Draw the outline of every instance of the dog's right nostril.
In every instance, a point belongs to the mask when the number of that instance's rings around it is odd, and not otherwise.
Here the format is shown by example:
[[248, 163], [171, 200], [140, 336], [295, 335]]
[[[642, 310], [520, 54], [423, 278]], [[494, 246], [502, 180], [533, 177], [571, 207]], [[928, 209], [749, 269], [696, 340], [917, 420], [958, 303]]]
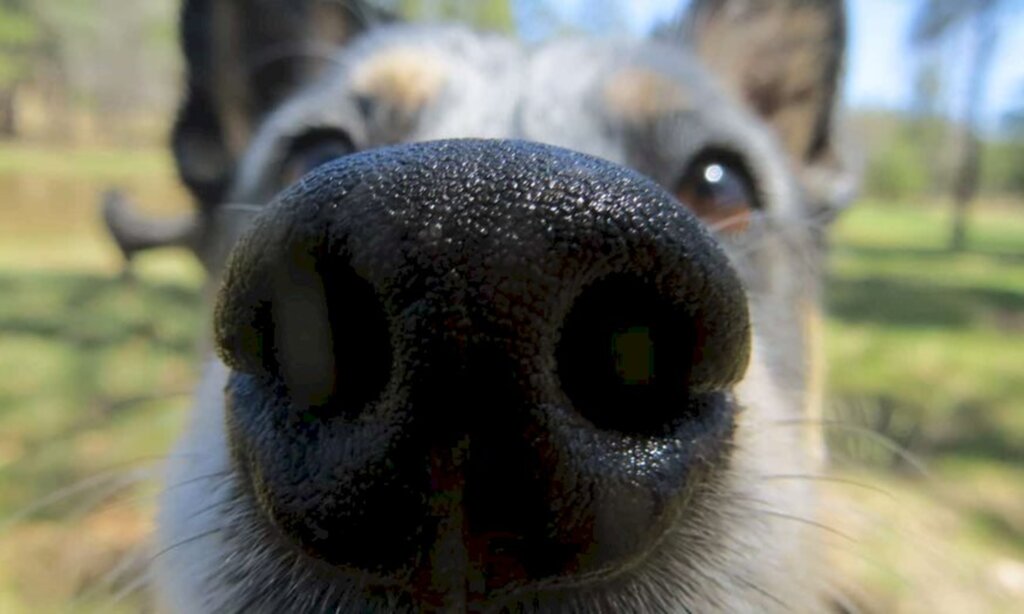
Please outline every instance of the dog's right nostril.
[[654, 435], [674, 431], [679, 420], [691, 418], [701, 405], [691, 399], [691, 381], [703, 336], [691, 316], [656, 288], [653, 283], [628, 275], [616, 275], [598, 281], [586, 287], [576, 300], [563, 326], [556, 356], [562, 389], [577, 411], [599, 428], [633, 434]]

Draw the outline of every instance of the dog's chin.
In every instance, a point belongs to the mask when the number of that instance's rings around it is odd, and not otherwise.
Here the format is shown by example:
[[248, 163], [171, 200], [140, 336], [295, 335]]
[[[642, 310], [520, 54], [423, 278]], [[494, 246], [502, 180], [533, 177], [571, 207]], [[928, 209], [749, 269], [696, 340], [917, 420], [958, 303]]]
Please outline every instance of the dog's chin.
[[[459, 523], [441, 520], [440, 525], [452, 525], [435, 533], [434, 541], [413, 555], [411, 564], [390, 569], [368, 568], [347, 561], [346, 542], [332, 543], [336, 550], [327, 554], [315, 545], [306, 544], [278, 522], [260, 494], [261, 484], [236, 457], [231, 460], [230, 476], [218, 515], [228, 521], [221, 533], [227, 557], [245, 562], [244, 568], [224, 569], [210, 587], [246, 596], [243, 609], [264, 608], [268, 611], [379, 611], [383, 612], [458, 611], [483, 612], [526, 611], [551, 612], [571, 611], [678, 610], [685, 607], [679, 597], [691, 594], [705, 579], [699, 565], [711, 565], [714, 557], [690, 555], [695, 552], [712, 553], [720, 550], [714, 509], [724, 509], [727, 486], [717, 481], [702, 483], [687, 494], [688, 502], [660, 521], [647, 540], [637, 543], [612, 560], [580, 569], [568, 569], [538, 577], [528, 572], [534, 566], [512, 554], [544, 552], [545, 546], [506, 534], [474, 534]], [[422, 527], [415, 534], [434, 532]]]
[[[235, 527], [225, 535], [229, 549], [236, 552], [250, 551], [257, 564], [234, 578], [227, 572], [221, 588], [234, 586], [237, 595], [246, 595], [251, 604], [238, 604], [259, 610], [394, 612], [447, 611], [493, 612], [502, 611], [606, 611], [613, 603], [636, 604], [638, 595], [648, 593], [639, 602], [664, 604], [677, 599], [683, 583], [666, 583], [671, 565], [669, 553], [680, 549], [667, 532], [649, 547], [636, 551], [632, 556], [587, 573], [569, 573], [536, 579], [505, 577], [496, 583], [495, 578], [484, 579], [482, 571], [465, 565], [465, 544], [444, 544], [419, 557], [429, 563], [423, 567], [388, 573], [322, 560], [276, 528], [246, 488], [237, 488], [225, 515], [235, 519]], [[503, 562], [514, 567], [515, 561]]]
[[[693, 611], [729, 598], [713, 594], [721, 588], [709, 585], [716, 573], [710, 568], [726, 563], [708, 555], [720, 547], [710, 526], [688, 527], [685, 521], [666, 532], [648, 548], [636, 552], [631, 557], [586, 574], [568, 574], [526, 581], [512, 581], [502, 586], [489, 586], [485, 592], [473, 591], [473, 579], [457, 572], [446, 575], [443, 569], [463, 566], [457, 556], [447, 560], [443, 554], [430, 557], [434, 569], [390, 574], [368, 571], [325, 561], [309, 553], [274, 527], [256, 501], [240, 487], [236, 476], [234, 485], [225, 487], [219, 516], [231, 523], [207, 545], [217, 551], [212, 557], [224, 563], [204, 579], [197, 575], [185, 581], [192, 586], [172, 597], [181, 611], [312, 612], [407, 612], [442, 611], [493, 612], [560, 612]], [[432, 586], [419, 580], [424, 576], [443, 577], [445, 586]], [[740, 587], [735, 587], [737, 602], [752, 603]]]

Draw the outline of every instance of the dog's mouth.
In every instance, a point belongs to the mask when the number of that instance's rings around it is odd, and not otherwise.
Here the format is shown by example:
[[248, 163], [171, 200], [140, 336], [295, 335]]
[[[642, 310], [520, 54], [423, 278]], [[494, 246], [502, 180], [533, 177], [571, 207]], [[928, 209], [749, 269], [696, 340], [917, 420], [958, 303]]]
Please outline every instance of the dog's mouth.
[[[481, 460], [475, 479], [465, 477], [466, 466], [442, 477], [436, 473], [437, 465], [451, 465], [452, 453], [458, 454], [460, 443], [423, 464], [429, 481], [397, 480], [372, 495], [363, 488], [352, 501], [371, 512], [354, 514], [330, 506], [338, 492], [312, 478], [310, 490], [321, 499], [309, 505], [294, 500], [296, 486], [265, 479], [257, 460], [236, 467], [238, 493], [247, 519], [241, 532], [231, 534], [232, 540], [262, 540], [261, 550], [276, 551], [280, 559], [329, 585], [384, 596], [415, 609], [490, 611], [543, 596], [600, 593], [628, 583], [651, 566], [657, 552], [678, 550], [679, 543], [665, 543], [690, 522], [697, 533], [700, 525], [687, 517], [702, 497], [714, 498], [713, 488], [728, 464], [728, 435], [733, 425], [731, 409], [723, 405], [720, 415], [710, 417], [701, 432], [679, 433], [672, 444], [647, 442], [654, 450], [647, 459], [633, 458], [638, 465], [661, 465], [662, 484], [612, 484], [612, 471], [602, 470], [597, 474], [608, 482], [593, 481], [583, 489], [561, 477], [550, 480], [531, 475], [544, 488], [527, 486], [494, 475], [511, 470]], [[470, 453], [461, 459], [468, 466], [478, 465]], [[600, 455], [591, 448], [585, 454]]]
[[735, 409], [730, 392], [747, 367], [750, 337], [745, 294], [726, 258], [697, 220], [653, 183], [617, 165], [556, 148], [507, 141], [451, 141], [410, 145], [346, 157], [317, 171], [269, 207], [234, 249], [217, 309], [216, 336], [222, 357], [232, 370], [227, 389], [227, 427], [240, 488], [267, 532], [285, 548], [299, 551], [315, 572], [348, 579], [362, 590], [404, 592], [414, 603], [441, 609], [471, 609], [530, 591], [610, 581], [648, 557], [728, 464]]

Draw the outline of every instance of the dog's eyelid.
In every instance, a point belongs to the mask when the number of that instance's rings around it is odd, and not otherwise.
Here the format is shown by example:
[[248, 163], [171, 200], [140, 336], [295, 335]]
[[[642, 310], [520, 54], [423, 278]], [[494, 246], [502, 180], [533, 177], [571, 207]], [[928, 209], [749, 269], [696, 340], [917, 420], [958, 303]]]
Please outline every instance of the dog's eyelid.
[[315, 168], [334, 159], [356, 152], [357, 148], [349, 134], [345, 130], [335, 127], [313, 127], [290, 137], [282, 148], [283, 153], [279, 165], [280, 187], [287, 186]]
[[315, 126], [310, 126], [287, 137], [284, 144], [285, 157], [302, 151], [310, 147], [330, 142], [337, 142], [348, 143], [354, 147], [352, 138], [345, 129], [337, 126]]

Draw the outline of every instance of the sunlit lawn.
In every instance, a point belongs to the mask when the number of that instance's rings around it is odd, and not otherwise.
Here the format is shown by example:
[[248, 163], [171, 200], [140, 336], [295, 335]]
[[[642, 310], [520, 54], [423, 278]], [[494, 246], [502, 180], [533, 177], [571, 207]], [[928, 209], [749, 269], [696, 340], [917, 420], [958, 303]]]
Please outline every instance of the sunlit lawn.
[[887, 498], [848, 488], [832, 488], [859, 502], [870, 499], [869, 513], [837, 510], [838, 523], [856, 536], [849, 564], [868, 583], [882, 610], [962, 612], [1018, 611], [1024, 600], [1024, 208], [981, 208], [972, 222], [970, 249], [957, 255], [946, 251], [948, 221], [944, 209], [887, 206], [883, 203], [862, 203], [836, 225], [830, 271], [828, 344], [831, 378], [830, 407], [833, 419], [878, 430], [928, 466], [925, 475], [869, 437], [837, 427], [830, 431], [836, 463], [858, 480], [884, 488]]
[[[202, 278], [199, 266], [186, 253], [153, 254], [140, 262], [133, 280], [121, 280], [119, 255], [103, 234], [96, 204], [99, 192], [112, 185], [123, 186], [151, 209], [172, 209], [188, 202], [177, 187], [162, 150], [56, 152], [42, 148], [0, 147], [0, 398], [0, 612], [93, 611], [98, 612], [139, 611], [134, 583], [150, 552], [138, 547], [150, 530], [155, 470], [181, 425], [195, 374], [195, 345], [201, 329], [198, 292]], [[125, 593], [114, 605], [110, 597]]]
[[944, 211], [885, 208], [881, 205], [860, 207], [837, 225], [827, 304], [831, 312], [832, 392], [842, 397], [888, 399], [910, 418], [921, 418], [922, 442], [906, 442], [925, 451], [946, 450], [1007, 461], [1024, 460], [1024, 304], [1024, 202], [1019, 210], [983, 210], [972, 225], [972, 248], [965, 254], [951, 254], [944, 249], [946, 230]]
[[[115, 182], [152, 208], [170, 209], [186, 203], [160, 151], [55, 154], [42, 149], [25, 152], [0, 147], [0, 400], [0, 612], [78, 611], [137, 611], [133, 581], [150, 552], [137, 553], [134, 564], [117, 567], [150, 529], [153, 483], [145, 480], [180, 428], [196, 373], [194, 345], [205, 325], [199, 300], [200, 270], [188, 255], [172, 252], [147, 256], [130, 282], [120, 278], [117, 253], [105, 240], [95, 210], [96, 193]], [[1013, 604], [1024, 599], [1024, 292], [1024, 210], [986, 208], [977, 213], [968, 252], [953, 255], [945, 250], [946, 219], [942, 210], [863, 203], [839, 221], [832, 255], [828, 329], [833, 419], [879, 430], [928, 464], [927, 477], [871, 439], [842, 428], [830, 429], [837, 465], [852, 479], [883, 489], [887, 494], [835, 484], [834, 524], [853, 540], [836, 539], [840, 549], [852, 552], [844, 573], [868, 581], [867, 594], [892, 611], [1014, 611]]]

